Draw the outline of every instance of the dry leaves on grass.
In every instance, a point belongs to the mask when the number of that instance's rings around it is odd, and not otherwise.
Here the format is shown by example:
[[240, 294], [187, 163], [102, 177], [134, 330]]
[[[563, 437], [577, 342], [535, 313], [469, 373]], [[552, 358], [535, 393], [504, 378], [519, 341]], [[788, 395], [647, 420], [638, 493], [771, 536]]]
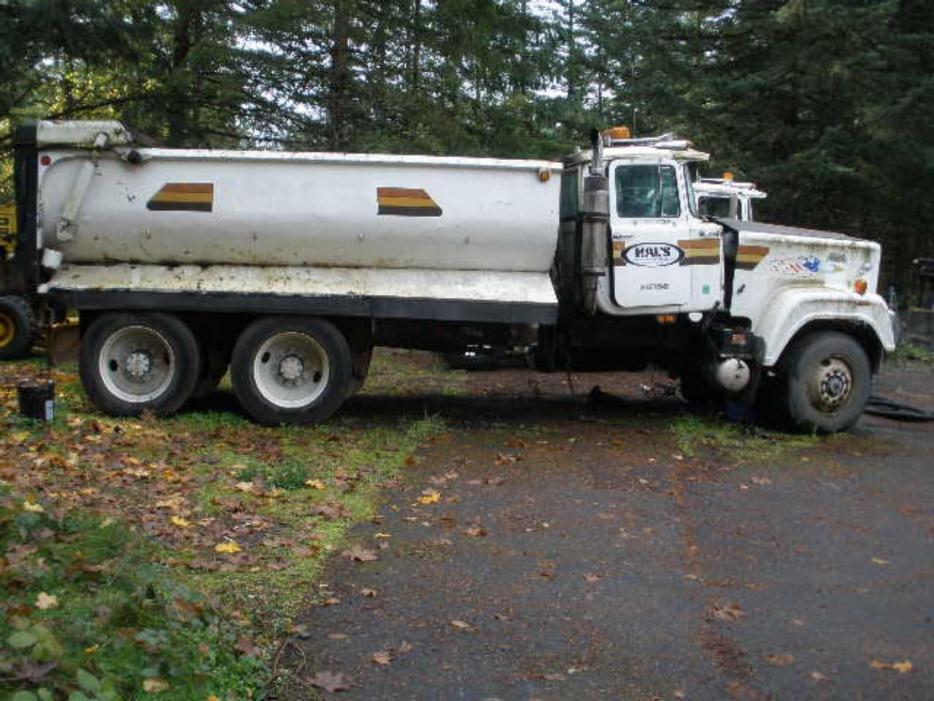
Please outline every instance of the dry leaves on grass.
[[357, 562], [366, 562], [378, 560], [378, 555], [376, 551], [368, 549], [359, 545], [355, 545], [342, 552], [342, 555], [351, 560]]
[[323, 689], [330, 693], [345, 691], [351, 689], [352, 681], [348, 676], [341, 672], [334, 672], [327, 670], [318, 673], [308, 681], [312, 686]]

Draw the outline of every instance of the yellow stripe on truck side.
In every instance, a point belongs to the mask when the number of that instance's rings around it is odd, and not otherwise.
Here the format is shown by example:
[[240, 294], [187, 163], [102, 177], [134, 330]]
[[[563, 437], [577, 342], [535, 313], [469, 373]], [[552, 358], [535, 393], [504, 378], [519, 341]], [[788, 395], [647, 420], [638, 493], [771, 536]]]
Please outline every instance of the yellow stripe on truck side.
[[720, 251], [721, 243], [719, 238], [710, 238], [708, 239], [701, 239], [679, 240], [677, 245], [684, 250], [684, 256], [679, 264], [683, 266], [700, 265], [712, 265], [720, 263]]
[[416, 188], [385, 187], [377, 187], [377, 193], [378, 215], [434, 217], [441, 216], [443, 211], [424, 189]]
[[190, 211], [211, 212], [213, 208], [214, 183], [166, 183], [147, 203], [147, 209], [154, 211]]

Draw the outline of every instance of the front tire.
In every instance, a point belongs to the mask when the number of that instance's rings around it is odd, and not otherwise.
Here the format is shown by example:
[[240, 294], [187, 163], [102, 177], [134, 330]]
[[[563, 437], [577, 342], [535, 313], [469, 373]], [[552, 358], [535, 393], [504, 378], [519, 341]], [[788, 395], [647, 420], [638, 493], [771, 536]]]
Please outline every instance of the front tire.
[[254, 420], [267, 425], [320, 423], [330, 417], [341, 405], [350, 392], [352, 372], [352, 355], [346, 339], [337, 328], [325, 320], [299, 317], [266, 317], [253, 322], [241, 334], [234, 347], [231, 364], [231, 377], [234, 390], [241, 404]]
[[199, 348], [196, 339], [186, 324], [172, 315], [156, 313], [108, 313], [96, 318], [84, 333], [80, 347], [79, 370], [83, 386], [94, 404], [108, 414], [119, 416], [135, 416], [147, 411], [166, 416], [177, 411], [190, 396], [200, 374]]
[[1, 296], [0, 301], [0, 360], [10, 360], [24, 357], [29, 354], [36, 334], [34, 313], [30, 305], [26, 299], [18, 296]]
[[847, 430], [855, 424], [863, 412], [871, 392], [872, 372], [870, 361], [863, 347], [852, 337], [839, 332], [824, 331], [810, 334], [795, 342], [782, 364], [784, 379], [784, 407], [791, 422], [797, 429], [822, 433], [832, 433]]

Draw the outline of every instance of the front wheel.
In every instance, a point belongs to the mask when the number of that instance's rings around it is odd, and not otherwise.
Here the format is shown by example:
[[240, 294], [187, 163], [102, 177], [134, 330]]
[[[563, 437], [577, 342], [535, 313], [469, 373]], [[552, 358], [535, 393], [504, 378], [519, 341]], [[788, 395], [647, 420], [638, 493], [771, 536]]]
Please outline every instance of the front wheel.
[[351, 383], [352, 355], [346, 340], [339, 330], [329, 322], [320, 319], [297, 317], [267, 317], [255, 321], [242, 332], [234, 348], [231, 363], [231, 377], [235, 393], [245, 410], [258, 422], [269, 425], [288, 424], [308, 424], [322, 422], [336, 412], [348, 395]]
[[31, 307], [26, 299], [16, 296], [0, 296], [0, 360], [9, 360], [24, 357], [30, 352], [35, 335], [35, 318]]
[[162, 415], [171, 414], [178, 410], [191, 394], [200, 373], [199, 349], [196, 339], [186, 324], [173, 315], [154, 313], [109, 313], [100, 316], [91, 323], [84, 333], [80, 349], [79, 370], [83, 386], [93, 403], [107, 413], [119, 416], [135, 416], [147, 411]]
[[783, 362], [784, 390], [783, 404], [789, 419], [799, 429], [824, 433], [831, 433], [846, 430], [854, 425], [863, 412], [871, 392], [872, 373], [870, 361], [863, 347], [854, 338], [839, 332], [824, 331], [808, 335], [796, 342]]

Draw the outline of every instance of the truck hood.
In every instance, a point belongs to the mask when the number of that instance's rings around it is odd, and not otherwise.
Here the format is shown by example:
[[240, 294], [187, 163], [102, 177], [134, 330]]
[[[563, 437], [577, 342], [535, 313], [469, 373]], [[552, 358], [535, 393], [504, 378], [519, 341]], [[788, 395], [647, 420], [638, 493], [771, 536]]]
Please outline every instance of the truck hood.
[[723, 223], [741, 232], [750, 233], [758, 233], [789, 236], [799, 236], [815, 238], [856, 241], [861, 239], [840, 233], [796, 227], [777, 225], [753, 221], [744, 221], [733, 219], [723, 219]]

